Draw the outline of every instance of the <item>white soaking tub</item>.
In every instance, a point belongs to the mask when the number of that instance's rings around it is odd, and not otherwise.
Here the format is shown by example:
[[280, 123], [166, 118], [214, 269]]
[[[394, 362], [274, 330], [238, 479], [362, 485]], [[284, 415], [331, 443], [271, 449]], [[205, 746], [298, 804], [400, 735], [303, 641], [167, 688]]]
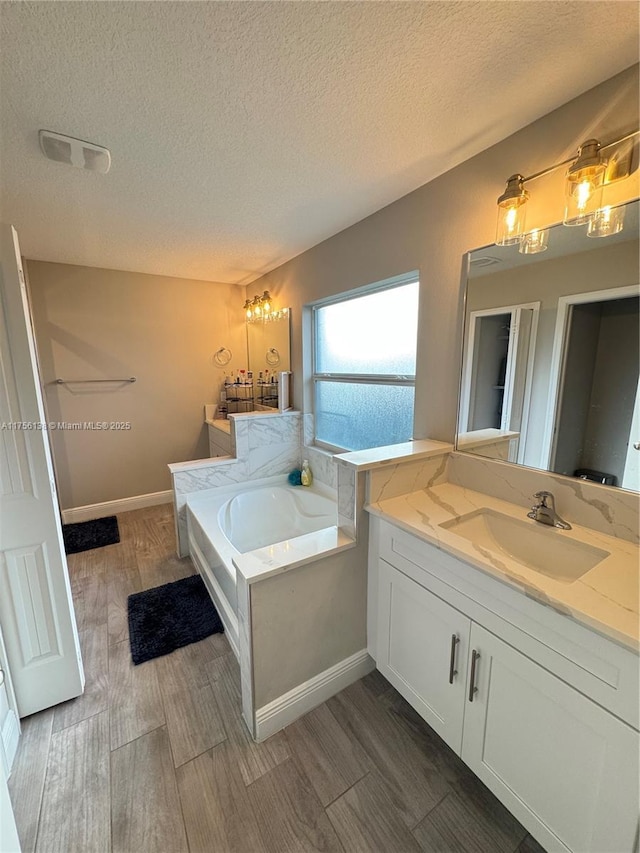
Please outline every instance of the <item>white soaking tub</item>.
[[236, 556], [281, 543], [293, 542], [296, 537], [337, 526], [337, 508], [335, 491], [321, 484], [314, 483], [312, 487], [290, 486], [284, 475], [195, 493], [187, 499], [187, 514], [189, 553], [204, 581], [220, 615], [232, 648], [238, 655], [238, 639], [236, 571], [233, 561]]

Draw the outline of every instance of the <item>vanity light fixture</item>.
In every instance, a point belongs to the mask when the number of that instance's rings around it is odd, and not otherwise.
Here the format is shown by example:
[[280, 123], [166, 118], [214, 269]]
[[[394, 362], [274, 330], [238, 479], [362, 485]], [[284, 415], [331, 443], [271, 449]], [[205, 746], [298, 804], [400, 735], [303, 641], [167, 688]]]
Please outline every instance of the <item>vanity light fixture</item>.
[[[638, 168], [637, 144], [628, 141], [640, 134], [639, 129], [604, 145], [592, 138], [587, 140], [579, 147], [577, 155], [526, 177], [520, 174], [515, 174], [508, 178], [505, 192], [497, 199], [498, 215], [495, 244], [499, 246], [520, 244], [520, 253], [531, 254], [547, 249], [548, 229], [542, 229], [525, 233], [526, 204], [531, 196], [524, 184], [567, 165], [565, 187], [565, 207], [563, 224], [570, 226], [589, 224], [589, 237], [608, 236], [622, 230], [623, 213], [615, 213], [621, 208], [607, 208], [602, 206], [603, 189], [607, 184], [626, 178]], [[614, 149], [609, 156], [602, 156], [606, 149]], [[616, 168], [606, 168], [612, 163]], [[626, 142], [627, 146], [619, 147]]]
[[278, 319], [288, 314], [288, 309], [282, 309], [279, 311], [273, 311], [273, 305], [271, 296], [268, 290], [265, 290], [261, 296], [256, 295], [253, 299], [247, 299], [244, 304], [245, 319], [248, 323]]

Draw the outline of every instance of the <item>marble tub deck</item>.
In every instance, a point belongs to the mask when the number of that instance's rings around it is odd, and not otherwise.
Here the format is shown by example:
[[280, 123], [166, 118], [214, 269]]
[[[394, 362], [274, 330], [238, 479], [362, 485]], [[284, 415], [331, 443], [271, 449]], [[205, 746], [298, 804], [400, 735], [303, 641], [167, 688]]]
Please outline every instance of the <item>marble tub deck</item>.
[[395, 524], [406, 531], [494, 577], [522, 591], [527, 595], [636, 652], [640, 649], [639, 623], [639, 547], [631, 542], [575, 524], [571, 531], [558, 531], [549, 527], [548, 533], [588, 544], [609, 552], [609, 556], [571, 584], [556, 580], [527, 567], [502, 553], [492, 552], [439, 525], [481, 508], [488, 508], [522, 521], [528, 521], [525, 510], [509, 502], [450, 483], [444, 484], [369, 504], [365, 507], [370, 513]]

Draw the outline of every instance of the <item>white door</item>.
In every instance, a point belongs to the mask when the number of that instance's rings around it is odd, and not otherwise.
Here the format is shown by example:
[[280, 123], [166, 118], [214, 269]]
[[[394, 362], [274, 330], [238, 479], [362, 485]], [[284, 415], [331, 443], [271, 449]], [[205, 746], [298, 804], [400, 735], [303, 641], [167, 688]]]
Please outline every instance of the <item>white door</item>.
[[462, 757], [469, 766], [550, 853], [571, 851], [583, 853], [632, 853], [636, 837], [638, 810], [638, 733], [565, 683], [481, 627], [473, 624], [471, 635], [471, 660], [475, 651], [480, 657], [476, 661], [473, 700], [468, 692], [465, 712]]
[[4, 768], [0, 765], [0, 850], [3, 853], [21, 853], [21, 849], [16, 826], [7, 784], [7, 779]]
[[17, 703], [11, 680], [6, 650], [0, 625], [0, 762], [3, 766], [6, 776], [9, 776], [17, 749], [20, 735], [20, 726], [17, 708]]
[[380, 671], [443, 739], [459, 754], [461, 748], [467, 654], [469, 645], [470, 622], [468, 618], [383, 560], [379, 560], [379, 598], [378, 629], [380, 639], [377, 664]]
[[84, 678], [59, 518], [54, 477], [46, 432], [41, 427], [45, 419], [17, 235], [11, 226], [1, 225], [0, 230], [0, 588], [0, 621], [19, 712], [21, 717], [79, 695], [83, 690]]
[[637, 387], [635, 402], [624, 470], [621, 486], [623, 488], [635, 491], [640, 491], [640, 380]]

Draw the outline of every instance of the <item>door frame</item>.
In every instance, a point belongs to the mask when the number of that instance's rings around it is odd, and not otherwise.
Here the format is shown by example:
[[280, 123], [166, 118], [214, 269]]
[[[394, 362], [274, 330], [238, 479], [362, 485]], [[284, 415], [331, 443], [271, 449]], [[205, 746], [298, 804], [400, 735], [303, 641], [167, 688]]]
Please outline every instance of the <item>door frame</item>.
[[[638, 478], [637, 467], [640, 461], [639, 459], [640, 451], [634, 447], [634, 438], [640, 437], [640, 376], [636, 390], [634, 409], [623, 475], [621, 488], [635, 491], [639, 490], [633, 486], [637, 486]], [[629, 482], [632, 477], [635, 477], [634, 482]], [[631, 473], [635, 468], [635, 475]]]
[[[478, 320], [484, 317], [506, 314], [511, 315], [508, 349], [508, 353], [513, 354], [514, 344], [517, 350], [521, 310], [532, 310], [532, 315], [529, 342], [526, 353], [527, 361], [523, 399], [522, 419], [518, 447], [518, 463], [522, 460], [526, 443], [534, 367], [535, 351], [541, 304], [539, 300], [471, 311], [467, 320], [468, 335], [463, 354], [463, 369], [461, 381], [460, 406], [458, 421], [458, 433], [467, 432], [469, 419], [472, 412], [473, 370], [476, 332]], [[513, 386], [517, 369], [513, 359], [517, 357], [517, 352], [507, 359], [507, 373], [505, 377], [505, 397], [503, 405], [503, 422], [506, 413], [510, 414], [513, 403]]]
[[549, 393], [540, 461], [542, 470], [553, 471], [557, 448], [556, 423], [559, 412], [559, 405], [563, 395], [569, 330], [573, 306], [600, 302], [613, 301], [626, 298], [640, 296], [640, 284], [635, 284], [602, 290], [582, 292], [559, 297], [558, 301], [550, 370]]

